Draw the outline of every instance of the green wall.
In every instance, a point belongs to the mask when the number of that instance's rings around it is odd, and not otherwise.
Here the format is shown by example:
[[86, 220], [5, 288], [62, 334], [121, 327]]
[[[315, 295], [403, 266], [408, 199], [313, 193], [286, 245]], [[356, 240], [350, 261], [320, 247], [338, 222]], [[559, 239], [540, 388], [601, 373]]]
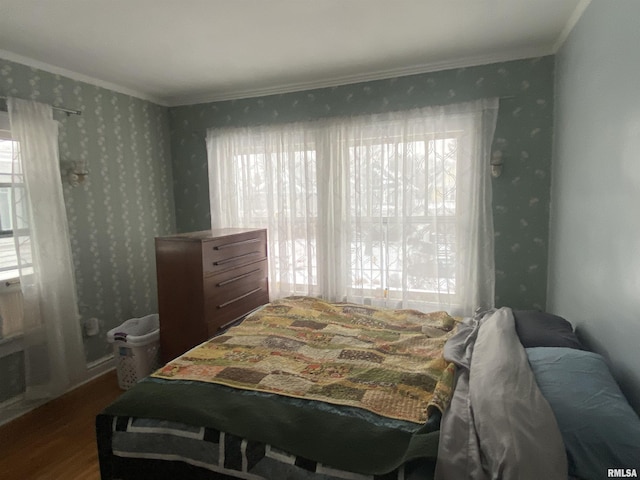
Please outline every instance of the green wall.
[[81, 116], [53, 112], [59, 123], [59, 149], [61, 163], [82, 159], [86, 161], [90, 172], [85, 184], [74, 187], [63, 181], [80, 310], [82, 320], [95, 317], [101, 322], [99, 336], [85, 338], [87, 362], [99, 359], [113, 351], [106, 339], [106, 332], [129, 318], [157, 312], [154, 236], [175, 232], [175, 222], [169, 139], [168, 109], [136, 98], [8, 61], [0, 59], [0, 95], [18, 97], [80, 110]]
[[171, 108], [170, 113], [172, 160], [174, 169], [176, 219], [178, 231], [183, 232], [210, 228], [208, 177], [205, 137], [207, 128], [310, 120], [323, 117], [351, 115], [466, 101], [483, 97], [496, 96], [502, 97], [494, 145], [504, 153], [505, 166], [502, 177], [493, 181], [494, 215], [496, 235], [497, 304], [521, 308], [544, 308], [546, 301], [550, 172], [552, 150], [554, 57], [546, 57], [494, 64], [286, 94]]

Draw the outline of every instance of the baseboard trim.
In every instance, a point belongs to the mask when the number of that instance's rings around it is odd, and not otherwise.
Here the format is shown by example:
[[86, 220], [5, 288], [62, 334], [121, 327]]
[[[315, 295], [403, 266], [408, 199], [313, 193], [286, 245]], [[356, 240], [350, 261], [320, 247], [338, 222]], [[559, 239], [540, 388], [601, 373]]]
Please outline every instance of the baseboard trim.
[[88, 381], [102, 374], [115, 369], [114, 358], [113, 354], [111, 354], [94, 361], [88, 363], [87, 366], [89, 380]]

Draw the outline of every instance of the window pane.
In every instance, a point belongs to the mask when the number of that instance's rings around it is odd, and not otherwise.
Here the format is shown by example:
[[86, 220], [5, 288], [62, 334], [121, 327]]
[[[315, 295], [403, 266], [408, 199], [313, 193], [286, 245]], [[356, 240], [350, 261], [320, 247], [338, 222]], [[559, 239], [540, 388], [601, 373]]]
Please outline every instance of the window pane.
[[27, 228], [28, 224], [26, 209], [26, 190], [20, 185], [13, 186], [13, 193], [16, 199], [16, 208], [17, 218], [13, 219], [13, 210], [11, 204], [12, 187], [6, 186], [0, 186], [0, 230], [5, 231], [11, 231], [15, 229], [22, 229]]
[[9, 187], [0, 186], [0, 231], [9, 231], [13, 230], [13, 226], [11, 210], [11, 188]]
[[428, 209], [428, 215], [446, 215], [455, 216], [456, 194], [456, 181], [457, 147], [458, 142], [456, 138], [440, 138], [428, 142], [428, 161], [430, 173], [426, 176], [429, 188]]
[[[244, 225], [254, 227], [268, 227], [270, 239], [276, 246], [270, 252], [270, 261], [275, 267], [274, 272], [277, 283], [287, 285], [290, 293], [307, 293], [309, 285], [317, 285], [316, 223], [317, 215], [317, 199], [316, 152], [312, 150], [301, 150], [294, 148], [290, 150], [269, 152], [265, 146], [265, 153], [242, 153], [234, 156], [234, 186], [239, 193], [237, 197], [238, 211]], [[286, 232], [282, 237], [280, 231]]]
[[14, 142], [10, 140], [0, 139], [0, 183], [11, 183], [12, 161], [12, 157], [14, 150]]
[[457, 138], [445, 138], [426, 134], [422, 140], [378, 143], [374, 140], [350, 148], [350, 203], [351, 223], [356, 226], [351, 231], [351, 287], [364, 292], [377, 292], [389, 298], [401, 298], [407, 294], [416, 299], [436, 293], [455, 294], [456, 239], [455, 234], [456, 194]]
[[12, 237], [4, 237], [0, 238], [0, 280], [17, 277], [18, 273], [16, 268], [17, 264], [16, 250], [15, 249], [14, 238]]

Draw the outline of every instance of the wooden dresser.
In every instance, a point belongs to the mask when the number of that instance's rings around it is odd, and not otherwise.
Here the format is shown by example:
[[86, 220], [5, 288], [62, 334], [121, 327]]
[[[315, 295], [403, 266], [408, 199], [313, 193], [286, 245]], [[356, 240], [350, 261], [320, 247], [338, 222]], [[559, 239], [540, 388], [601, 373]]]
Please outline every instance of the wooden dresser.
[[164, 362], [171, 360], [193, 347], [212, 337], [221, 330], [240, 320], [250, 312], [269, 301], [268, 288], [267, 245], [266, 230], [226, 228], [155, 238], [159, 313], [161, 354]]

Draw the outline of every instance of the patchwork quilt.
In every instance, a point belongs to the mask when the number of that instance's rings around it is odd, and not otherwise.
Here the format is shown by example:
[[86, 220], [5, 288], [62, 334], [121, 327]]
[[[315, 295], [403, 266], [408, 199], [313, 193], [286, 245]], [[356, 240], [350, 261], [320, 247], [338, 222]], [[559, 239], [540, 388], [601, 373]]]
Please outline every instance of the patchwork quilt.
[[153, 376], [158, 379], [215, 383], [230, 387], [360, 408], [385, 417], [422, 424], [426, 421], [432, 409], [445, 410], [451, 397], [454, 368], [443, 359], [442, 352], [445, 342], [452, 334], [457, 321], [445, 312], [424, 313], [413, 310], [391, 310], [352, 304], [331, 304], [311, 297], [291, 297], [270, 303], [227, 332], [193, 349], [156, 372]]

